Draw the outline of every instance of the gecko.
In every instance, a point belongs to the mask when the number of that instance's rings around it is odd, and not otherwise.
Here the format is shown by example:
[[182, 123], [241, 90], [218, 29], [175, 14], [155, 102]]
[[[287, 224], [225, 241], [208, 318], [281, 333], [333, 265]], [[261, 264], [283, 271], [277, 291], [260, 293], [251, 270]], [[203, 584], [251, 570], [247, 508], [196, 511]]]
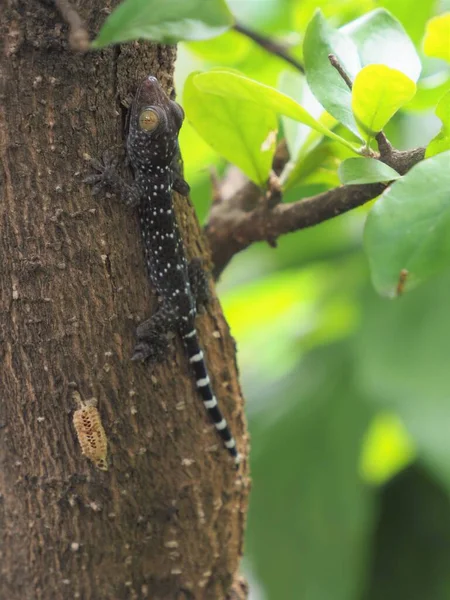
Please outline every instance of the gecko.
[[150, 281], [159, 298], [159, 306], [156, 313], [137, 327], [137, 341], [132, 360], [157, 362], [163, 359], [167, 350], [167, 332], [174, 331], [179, 333], [184, 343], [200, 397], [219, 435], [238, 469], [241, 459], [236, 442], [220, 409], [212, 389], [203, 351], [200, 346], [195, 323], [198, 307], [206, 303], [209, 293], [207, 276], [197, 258], [188, 263], [174, 210], [172, 191], [187, 195], [190, 188], [179, 173], [179, 152], [178, 135], [184, 119], [184, 111], [180, 105], [169, 98], [155, 77], [149, 75], [140, 84], [131, 105], [126, 143], [127, 156], [134, 175], [134, 182], [130, 185], [117, 173], [118, 160], [106, 155], [102, 162], [94, 161], [96, 173], [86, 178], [85, 182], [93, 185], [92, 192], [95, 196], [104, 187], [116, 192], [128, 206], [137, 207], [147, 268]]

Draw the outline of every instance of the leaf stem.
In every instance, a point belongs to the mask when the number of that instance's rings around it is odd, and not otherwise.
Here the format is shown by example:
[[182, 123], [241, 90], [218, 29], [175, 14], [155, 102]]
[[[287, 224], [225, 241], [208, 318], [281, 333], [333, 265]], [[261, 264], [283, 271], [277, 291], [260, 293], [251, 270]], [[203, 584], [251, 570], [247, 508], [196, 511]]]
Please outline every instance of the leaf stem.
[[336, 70], [339, 74], [350, 90], [352, 90], [353, 84], [351, 79], [339, 61], [336, 55], [332, 54], [327, 55], [330, 63]]

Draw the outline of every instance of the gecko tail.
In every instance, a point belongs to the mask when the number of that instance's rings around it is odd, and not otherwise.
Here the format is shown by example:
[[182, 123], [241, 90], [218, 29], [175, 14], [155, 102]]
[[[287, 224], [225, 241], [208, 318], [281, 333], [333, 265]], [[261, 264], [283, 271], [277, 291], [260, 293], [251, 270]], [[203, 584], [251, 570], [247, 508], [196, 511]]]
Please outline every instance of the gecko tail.
[[206, 410], [214, 424], [217, 431], [230, 455], [233, 457], [236, 468], [238, 468], [241, 461], [241, 456], [237, 449], [236, 442], [230, 430], [226, 420], [219, 409], [217, 401], [212, 390], [205, 362], [203, 353], [199, 345], [196, 329], [194, 327], [191, 331], [183, 335], [183, 340], [186, 347], [190, 363], [194, 372], [197, 388], [201, 397]]

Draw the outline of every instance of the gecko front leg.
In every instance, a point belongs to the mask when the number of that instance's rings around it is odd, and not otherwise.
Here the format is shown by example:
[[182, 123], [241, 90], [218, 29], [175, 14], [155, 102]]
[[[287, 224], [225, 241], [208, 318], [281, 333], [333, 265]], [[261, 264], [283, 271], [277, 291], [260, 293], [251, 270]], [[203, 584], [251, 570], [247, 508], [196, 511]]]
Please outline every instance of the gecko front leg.
[[85, 178], [83, 182], [93, 186], [91, 194], [96, 195], [102, 191], [108, 189], [117, 194], [124, 203], [130, 207], [137, 207], [140, 201], [141, 194], [135, 182], [132, 184], [127, 183], [118, 173], [119, 159], [108, 151], [104, 153], [101, 161], [93, 159], [91, 163], [97, 173], [92, 174]]
[[185, 197], [189, 196], [190, 189], [189, 185], [183, 176], [183, 166], [179, 148], [177, 148], [177, 151], [172, 161], [171, 166], [172, 185], [172, 189], [176, 192]]

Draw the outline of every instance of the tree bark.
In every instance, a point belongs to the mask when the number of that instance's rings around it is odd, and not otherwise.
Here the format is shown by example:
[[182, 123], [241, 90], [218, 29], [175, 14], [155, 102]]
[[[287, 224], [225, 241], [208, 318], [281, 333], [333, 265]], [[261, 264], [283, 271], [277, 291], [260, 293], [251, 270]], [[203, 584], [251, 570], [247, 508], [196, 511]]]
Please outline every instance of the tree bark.
[[[50, 1], [7, 0], [0, 8], [1, 57], [0, 62], [0, 382], [0, 598], [11, 600], [112, 600], [149, 598], [153, 600], [246, 598], [245, 584], [238, 578], [249, 484], [246, 459], [238, 474], [204, 412], [179, 337], [174, 336], [166, 362], [155, 367], [130, 362], [136, 325], [152, 313], [156, 302], [147, 280], [136, 213], [114, 200], [95, 200], [81, 179], [89, 172], [88, 157], [99, 157], [107, 147], [123, 145], [124, 104], [143, 76], [152, 72], [170, 92], [176, 49], [142, 42], [82, 55], [68, 49], [66, 26]], [[241, 453], [247, 455], [247, 436], [235, 359], [235, 347], [215, 295], [206, 313], [198, 318], [198, 328], [216, 394], [235, 433]], [[95, 396], [108, 443], [108, 471], [101, 471], [83, 455], [73, 424], [75, 389], [83, 401]], [[191, 203], [177, 196], [176, 210], [189, 257], [209, 255]], [[103, 1], [81, 0], [75, 6], [93, 34], [105, 17]]]

